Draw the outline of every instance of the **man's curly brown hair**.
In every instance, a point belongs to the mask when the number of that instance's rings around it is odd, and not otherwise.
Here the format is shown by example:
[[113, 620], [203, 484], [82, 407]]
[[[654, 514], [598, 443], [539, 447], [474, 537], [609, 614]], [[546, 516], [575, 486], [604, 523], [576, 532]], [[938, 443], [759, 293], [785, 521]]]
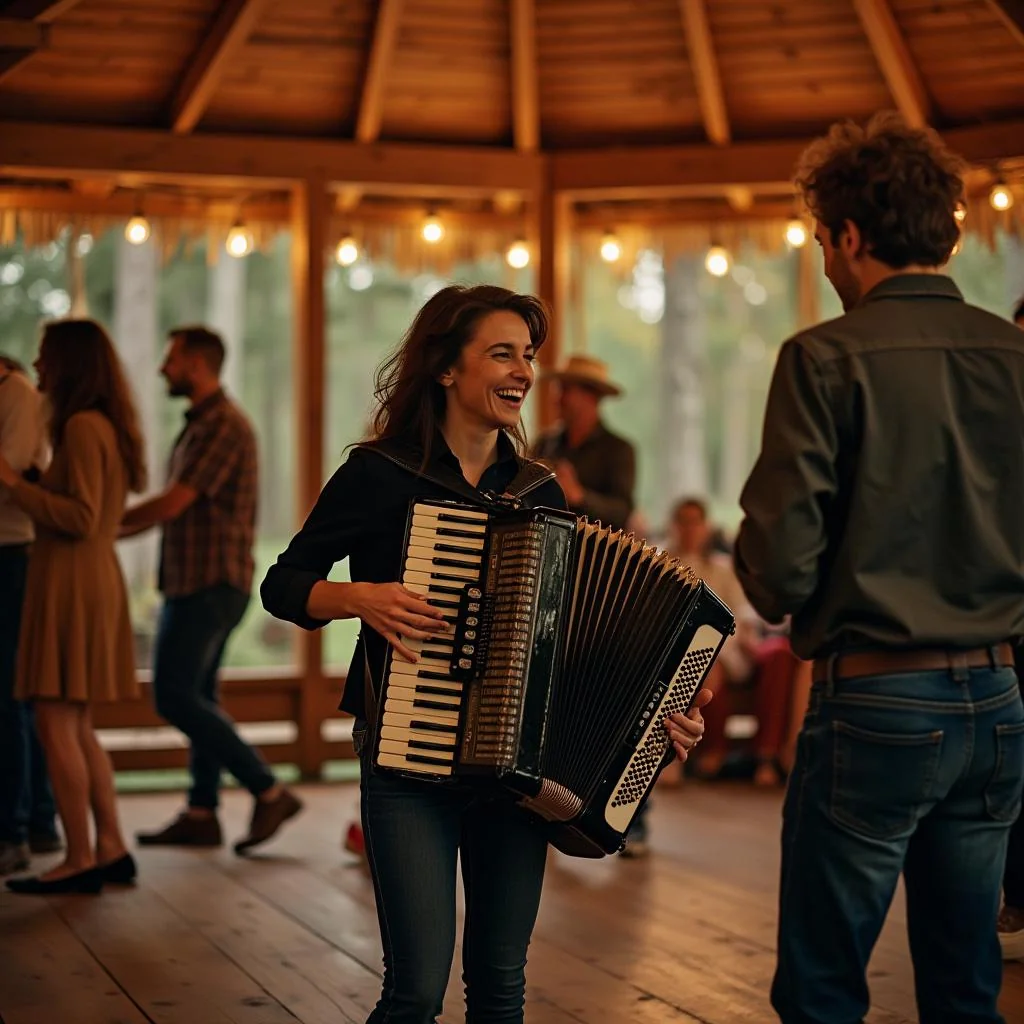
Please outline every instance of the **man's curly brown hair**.
[[946, 262], [961, 234], [954, 213], [963, 196], [964, 161], [947, 149], [932, 130], [909, 128], [897, 113], [885, 112], [877, 114], [863, 127], [848, 121], [834, 124], [827, 135], [814, 141], [803, 153], [797, 165], [795, 183], [812, 215], [830, 231], [832, 244], [837, 244], [847, 219], [857, 225], [872, 257], [898, 270], [910, 265], [937, 266]]

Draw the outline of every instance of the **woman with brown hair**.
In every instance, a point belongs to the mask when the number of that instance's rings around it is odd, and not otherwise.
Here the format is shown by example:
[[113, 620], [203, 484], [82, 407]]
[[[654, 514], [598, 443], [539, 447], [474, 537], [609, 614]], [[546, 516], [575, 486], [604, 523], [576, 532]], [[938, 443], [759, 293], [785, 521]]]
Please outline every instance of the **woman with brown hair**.
[[[127, 883], [135, 879], [136, 865], [125, 845], [118, 819], [112, 767], [96, 736], [90, 715], [90, 704], [138, 697], [125, 583], [114, 548], [128, 491], [141, 491], [145, 485], [144, 449], [129, 388], [113, 346], [101, 326], [89, 320], [65, 320], [46, 325], [35, 367], [51, 409], [52, 463], [38, 483], [27, 482], [0, 458], [0, 483], [36, 523], [36, 540], [30, 557], [17, 670], [17, 698], [34, 702], [36, 720], [67, 842], [65, 861], [41, 876], [7, 880], [7, 887], [18, 893], [99, 892], [104, 882]], [[90, 841], [90, 809], [97, 829], [95, 847]]]
[[[490, 497], [514, 489], [526, 505], [565, 508], [564, 496], [552, 473], [526, 461], [520, 413], [534, 379], [534, 359], [548, 332], [547, 312], [537, 299], [492, 286], [448, 287], [435, 294], [418, 313], [399, 351], [380, 371], [373, 441], [355, 448], [326, 486], [303, 528], [269, 571], [261, 589], [264, 606], [274, 615], [312, 630], [340, 618], [359, 618], [364, 626], [347, 677], [341, 708], [356, 717], [354, 736], [361, 759], [361, 807], [367, 858], [373, 881], [384, 952], [383, 993], [367, 1024], [431, 1024], [441, 1011], [455, 946], [457, 867], [460, 855], [466, 902], [463, 965], [468, 1020], [478, 1024], [517, 1024], [523, 1020], [526, 955], [539, 904], [548, 843], [539, 822], [509, 799], [483, 799], [478, 791], [459, 783], [441, 785], [379, 772], [370, 765], [368, 729], [372, 727], [388, 643], [400, 658], [416, 662], [415, 643], [449, 628], [436, 607], [399, 582], [408, 509], [412, 498], [439, 498], [487, 505]], [[672, 729], [680, 751], [691, 746], [703, 728], [698, 720]], [[332, 565], [349, 557], [351, 583], [327, 581]]]

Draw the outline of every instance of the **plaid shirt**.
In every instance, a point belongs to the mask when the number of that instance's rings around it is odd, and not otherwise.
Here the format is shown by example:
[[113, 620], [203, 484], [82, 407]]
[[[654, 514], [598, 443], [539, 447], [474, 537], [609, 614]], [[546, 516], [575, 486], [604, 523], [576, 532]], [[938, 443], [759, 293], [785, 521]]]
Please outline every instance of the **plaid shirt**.
[[185, 413], [186, 424], [175, 443], [169, 463], [169, 482], [183, 484], [198, 492], [198, 497], [181, 515], [165, 524], [162, 539], [159, 587], [166, 597], [183, 597], [222, 583], [249, 593], [254, 572], [253, 551], [257, 502], [257, 450], [255, 434], [245, 414], [220, 390]]

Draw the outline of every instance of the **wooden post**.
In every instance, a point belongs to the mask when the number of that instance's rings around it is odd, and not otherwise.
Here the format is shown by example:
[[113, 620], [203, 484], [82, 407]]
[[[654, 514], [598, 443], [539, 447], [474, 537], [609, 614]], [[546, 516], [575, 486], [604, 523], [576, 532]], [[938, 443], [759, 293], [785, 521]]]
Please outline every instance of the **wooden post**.
[[550, 381], [543, 378], [543, 371], [555, 368], [561, 360], [564, 344], [564, 331], [567, 320], [566, 302], [569, 290], [570, 262], [570, 246], [572, 227], [572, 208], [569, 196], [556, 192], [552, 187], [550, 162], [545, 167], [544, 184], [532, 203], [533, 249], [538, 255], [536, 285], [538, 294], [549, 306], [552, 316], [550, 336], [539, 354], [542, 375], [539, 384], [535, 432], [539, 433], [552, 425], [557, 419], [555, 395]]
[[816, 246], [809, 241], [797, 251], [798, 268], [797, 272], [798, 329], [804, 329], [818, 323], [820, 319], [819, 282], [818, 278], [820, 257]]
[[[324, 256], [330, 211], [326, 182], [320, 177], [312, 177], [295, 186], [292, 196], [292, 277], [294, 321], [294, 373], [299, 461], [297, 515], [299, 522], [305, 518], [318, 496], [322, 483], [325, 350]], [[300, 636], [300, 685], [295, 716], [298, 729], [298, 766], [303, 777], [317, 777], [325, 757], [320, 725], [325, 717], [326, 689], [323, 668], [322, 639], [320, 632], [303, 632]]]

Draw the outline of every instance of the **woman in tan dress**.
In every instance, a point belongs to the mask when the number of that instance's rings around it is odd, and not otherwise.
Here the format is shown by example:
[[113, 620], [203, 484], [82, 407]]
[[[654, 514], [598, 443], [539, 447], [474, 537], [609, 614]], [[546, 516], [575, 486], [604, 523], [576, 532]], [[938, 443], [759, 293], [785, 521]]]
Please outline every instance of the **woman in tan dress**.
[[[129, 389], [116, 353], [103, 328], [89, 320], [67, 320], [49, 324], [44, 331], [36, 365], [40, 388], [51, 399], [53, 460], [38, 484], [21, 479], [0, 456], [0, 483], [36, 522], [36, 539], [30, 557], [19, 646], [16, 698], [34, 702], [37, 725], [67, 841], [66, 860], [41, 876], [8, 880], [8, 888], [21, 893], [98, 892], [105, 882], [130, 882], [135, 878], [136, 864], [126, 848], [118, 819], [112, 767], [94, 732], [90, 705], [138, 697], [125, 581], [114, 548], [128, 493], [145, 487], [143, 445]], [[95, 821], [96, 843], [90, 843], [89, 810]]]

